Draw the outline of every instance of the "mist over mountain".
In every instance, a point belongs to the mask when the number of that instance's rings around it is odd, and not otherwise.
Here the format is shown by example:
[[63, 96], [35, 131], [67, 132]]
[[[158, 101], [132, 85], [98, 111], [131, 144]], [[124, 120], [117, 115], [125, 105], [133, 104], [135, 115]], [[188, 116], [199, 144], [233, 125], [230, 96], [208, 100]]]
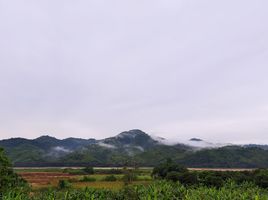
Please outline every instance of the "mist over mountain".
[[187, 141], [173, 144], [168, 142], [163, 138], [157, 137], [153, 137], [140, 130], [137, 129], [123, 132], [115, 136], [99, 140], [94, 139], [68, 138], [62, 140], [49, 136], [42, 136], [35, 139], [13, 138], [0, 141], [0, 147], [4, 148], [15, 166], [82, 166], [86, 165], [99, 166], [120, 166], [129, 165], [154, 166], [168, 158], [172, 158], [177, 162], [190, 167], [248, 167], [252, 168], [257, 167], [267, 167], [268, 163], [267, 159], [268, 155], [268, 150], [267, 145], [261, 145], [249, 144], [243, 145], [221, 144], [216, 144], [205, 141], [199, 138], [192, 138]]

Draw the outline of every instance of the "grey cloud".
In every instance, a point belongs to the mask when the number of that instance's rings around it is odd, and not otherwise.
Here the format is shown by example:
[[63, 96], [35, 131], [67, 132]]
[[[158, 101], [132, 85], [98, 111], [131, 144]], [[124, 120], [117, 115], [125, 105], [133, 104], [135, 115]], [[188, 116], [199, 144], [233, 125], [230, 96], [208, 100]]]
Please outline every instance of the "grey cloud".
[[200, 1], [196, 0], [146, 1], [87, 1], [83, 0], [35, 1], [30, 0], [20, 1], [0, 1], [0, 104], [1, 138], [5, 138], [19, 136], [33, 138], [45, 133], [61, 138], [70, 136], [103, 138], [127, 129], [138, 128], [160, 136], [179, 140], [194, 137], [223, 142], [241, 142], [245, 141], [268, 142], [267, 129], [268, 113], [267, 109], [268, 99], [267, 91], [268, 87], [268, 46], [267, 1], [236, 0], [216, 1], [210, 0]]

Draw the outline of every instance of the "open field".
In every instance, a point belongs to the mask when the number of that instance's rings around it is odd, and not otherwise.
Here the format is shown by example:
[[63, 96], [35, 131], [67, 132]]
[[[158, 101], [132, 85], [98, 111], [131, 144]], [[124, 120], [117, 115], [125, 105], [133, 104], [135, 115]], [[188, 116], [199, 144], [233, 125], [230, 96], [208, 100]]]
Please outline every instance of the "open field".
[[[36, 190], [44, 188], [55, 188], [58, 186], [59, 180], [66, 180], [72, 183], [72, 188], [83, 188], [87, 187], [94, 188], [119, 189], [124, 186], [124, 182], [122, 179], [124, 174], [112, 174], [116, 177], [116, 181], [105, 181], [105, 177], [112, 175], [106, 172], [113, 169], [116, 170], [123, 170], [123, 168], [94, 168], [95, 174], [89, 175], [85, 175], [81, 174], [83, 168], [75, 167], [77, 168], [65, 168], [58, 167], [54, 168], [15, 168], [15, 171], [27, 181], [32, 187], [32, 188]], [[151, 176], [152, 168], [139, 168], [139, 173], [137, 176], [137, 180], [133, 181], [132, 184], [141, 184], [145, 185], [150, 183], [152, 180]], [[189, 168], [190, 171], [209, 171], [230, 172], [234, 172], [251, 171], [254, 169], [237, 169], [229, 168], [231, 169], [221, 168]], [[94, 179], [94, 181], [81, 181], [85, 176]]]
[[[123, 178], [124, 174], [112, 174], [115, 177], [117, 181], [106, 181], [105, 178], [111, 174], [106, 174], [105, 173], [106, 169], [95, 169], [96, 174], [89, 175], [71, 174], [74, 172], [76, 173], [81, 172], [82, 169], [68, 169], [72, 173], [63, 172], [67, 169], [56, 168], [51, 168], [43, 169], [37, 168], [39, 169], [16, 169], [17, 173], [31, 185], [34, 190], [45, 188], [56, 188], [60, 180], [66, 180], [72, 183], [72, 188], [83, 188], [87, 187], [94, 188], [119, 189], [123, 187], [125, 183], [124, 184]], [[150, 177], [151, 170], [143, 170], [137, 175], [137, 179], [131, 183], [132, 185], [139, 184], [146, 184], [150, 183], [152, 178]], [[84, 177], [93, 179], [93, 181], [82, 181]]]
[[18, 173], [21, 177], [25, 179], [33, 188], [38, 188], [55, 186], [56, 187], [58, 183], [58, 181], [63, 179], [66, 180], [70, 180], [70, 179], [75, 177], [76, 176], [67, 173], [51, 172], [20, 172], [22, 173]]

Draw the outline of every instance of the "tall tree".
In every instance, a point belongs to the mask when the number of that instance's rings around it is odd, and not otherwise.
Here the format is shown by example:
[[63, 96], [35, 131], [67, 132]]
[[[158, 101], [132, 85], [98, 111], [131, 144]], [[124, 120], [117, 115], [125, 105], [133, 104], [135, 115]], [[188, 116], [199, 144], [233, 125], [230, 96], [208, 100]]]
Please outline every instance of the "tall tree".
[[17, 189], [25, 188], [26, 184], [27, 185], [25, 181], [14, 172], [11, 164], [4, 152], [4, 149], [0, 148], [0, 194], [12, 188], [12, 190]]

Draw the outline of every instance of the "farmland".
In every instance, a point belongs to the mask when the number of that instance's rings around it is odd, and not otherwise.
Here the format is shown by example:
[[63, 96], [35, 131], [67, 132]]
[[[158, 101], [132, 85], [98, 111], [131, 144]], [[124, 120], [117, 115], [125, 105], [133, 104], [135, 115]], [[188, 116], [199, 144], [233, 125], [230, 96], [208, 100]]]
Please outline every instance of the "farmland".
[[[73, 188], [83, 188], [87, 187], [94, 188], [117, 189], [123, 188], [124, 184], [123, 178], [123, 174], [112, 174], [116, 177], [116, 181], [105, 181], [105, 177], [109, 176], [112, 170], [117, 170], [122, 173], [123, 168], [94, 168], [95, 174], [86, 176], [91, 178], [95, 181], [81, 181], [85, 175], [83, 176], [82, 167], [68, 168], [64, 168], [57, 167], [53, 168], [15, 168], [15, 171], [31, 185], [34, 190], [37, 190], [43, 188], [56, 188], [58, 184], [59, 180], [66, 180], [72, 183]], [[137, 173], [138, 173], [136, 180], [131, 183], [135, 185], [140, 184], [146, 185], [152, 182], [151, 172], [152, 174], [152, 168], [140, 168]], [[234, 172], [251, 171], [254, 169], [239, 169], [209, 168], [189, 168], [190, 171], [205, 171], [228, 172]]]
[[[108, 174], [98, 174], [85, 176], [79, 175], [74, 175], [66, 173], [52, 172], [22, 172], [18, 174], [27, 181], [35, 191], [36, 190], [43, 188], [56, 188], [58, 184], [59, 180], [66, 180], [72, 183], [73, 188], [83, 188], [87, 187], [94, 188], [117, 189], [123, 188], [124, 184], [124, 183], [122, 179], [123, 175], [122, 174], [118, 175], [118, 173], [112, 176], [116, 177], [116, 181], [105, 181], [105, 178], [110, 175]], [[146, 184], [150, 182], [152, 178], [148, 175], [139, 175], [141, 176], [137, 176], [137, 180], [134, 181], [130, 184]], [[84, 176], [85, 177], [93, 179], [89, 181], [83, 181]]]
[[209, 199], [238, 200], [242, 199], [249, 200], [268, 200], [268, 170], [264, 169], [228, 169], [222, 168], [206, 169], [208, 168], [188, 169], [179, 165], [169, 158], [154, 168], [125, 167], [117, 168], [94, 168], [90, 166], [86, 167], [66, 168], [12, 168], [6, 159], [2, 159], [2, 163], [0, 185], [0, 194], [3, 200], [96, 200], [152, 200], [150, 199], [161, 200], [200, 200]]
[[[94, 168], [94, 174], [87, 174], [83, 172], [83, 168], [19, 168], [21, 169], [16, 168], [15, 171], [24, 179], [28, 182], [34, 191], [41, 189], [52, 188], [57, 188], [58, 184], [60, 180], [65, 180], [71, 183], [73, 188], [82, 189], [87, 187], [94, 188], [100, 188], [116, 190], [123, 188], [126, 183], [123, 181], [124, 173], [122, 168]], [[135, 180], [131, 181], [130, 185], [137, 185], [141, 184], [144, 185], [148, 185], [152, 180], [151, 173], [152, 169], [148, 168], [143, 168], [145, 169], [136, 170], [137, 176], [136, 174]], [[106, 178], [110, 176], [116, 177], [111, 181]]]
[[[267, 182], [268, 178], [268, 174], [267, 170], [240, 169], [213, 169], [199, 168], [191, 169], [177, 168], [177, 165], [172, 165], [179, 170], [186, 170], [180, 172], [179, 181], [176, 180], [174, 175], [163, 178], [152, 176], [153, 173], [157, 173], [157, 168], [86, 168], [16, 168], [13, 170], [26, 181], [30, 187], [27, 191], [8, 190], [3, 196], [3, 200], [23, 199], [28, 200], [44, 200], [42, 199], [64, 200], [111, 199], [116, 199], [120, 200], [127, 199], [140, 199], [144, 200], [155, 199], [177, 199], [192, 200], [214, 199], [233, 200], [246, 199], [263, 200], [268, 198]], [[261, 175], [262, 182], [258, 179]]]

